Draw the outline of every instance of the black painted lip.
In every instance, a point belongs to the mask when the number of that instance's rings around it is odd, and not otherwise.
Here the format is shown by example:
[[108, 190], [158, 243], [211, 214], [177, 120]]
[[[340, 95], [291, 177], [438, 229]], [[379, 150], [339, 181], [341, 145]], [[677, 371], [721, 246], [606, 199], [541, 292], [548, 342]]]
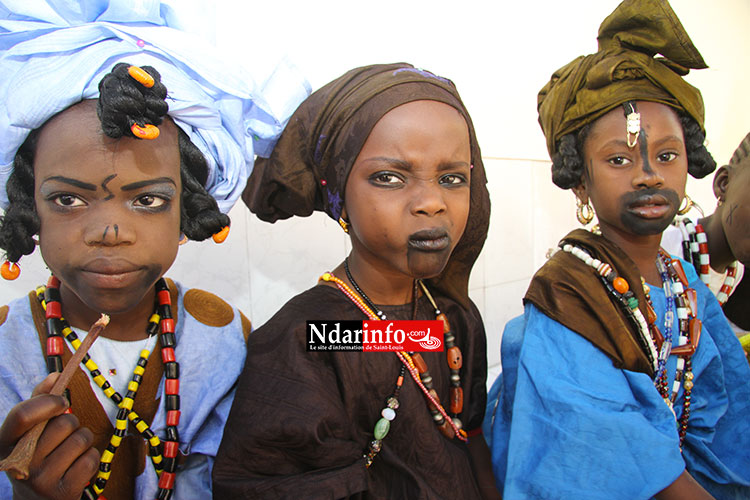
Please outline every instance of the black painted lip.
[[434, 228], [419, 231], [410, 235], [408, 241], [408, 246], [413, 249], [421, 251], [432, 252], [438, 252], [450, 247], [451, 239], [446, 229], [442, 228]]

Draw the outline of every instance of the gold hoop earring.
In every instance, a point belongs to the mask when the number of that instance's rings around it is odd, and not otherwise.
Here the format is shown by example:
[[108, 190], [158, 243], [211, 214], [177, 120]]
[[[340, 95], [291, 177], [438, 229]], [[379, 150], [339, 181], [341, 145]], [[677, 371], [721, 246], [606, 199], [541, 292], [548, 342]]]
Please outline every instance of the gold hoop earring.
[[178, 245], [182, 246], [182, 245], [186, 244], [189, 240], [187, 236], [183, 233], [181, 235], [180, 241], [179, 239]]
[[350, 224], [341, 217], [339, 217], [338, 222], [341, 227], [345, 233], [349, 234], [349, 230]]
[[[685, 195], [685, 199], [684, 197], [683, 202], [677, 212], [678, 215], [684, 215], [688, 213], [692, 207], [693, 207], [694, 203], [690, 197], [686, 194]], [[684, 207], [682, 206], [683, 204], [684, 202]]]
[[592, 207], [588, 201], [584, 204], [577, 196], [576, 199], [576, 216], [579, 222], [584, 226], [588, 224], [593, 220], [595, 213]]

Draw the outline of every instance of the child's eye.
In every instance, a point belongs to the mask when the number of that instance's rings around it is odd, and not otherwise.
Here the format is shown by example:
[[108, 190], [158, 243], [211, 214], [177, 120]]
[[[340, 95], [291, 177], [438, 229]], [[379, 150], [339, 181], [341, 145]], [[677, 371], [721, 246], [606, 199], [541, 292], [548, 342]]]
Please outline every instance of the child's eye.
[[658, 157], [659, 161], [664, 162], [668, 162], [672, 161], [676, 159], [678, 155], [674, 152], [666, 152], [658, 155]]
[[379, 172], [370, 177], [371, 181], [372, 181], [378, 184], [393, 185], [397, 185], [403, 183], [403, 178], [395, 173], [389, 172]]
[[465, 176], [458, 174], [445, 174], [440, 179], [440, 183], [442, 184], [455, 185], [459, 185], [467, 183]]
[[59, 206], [66, 207], [74, 207], [85, 206], [85, 202], [76, 196], [68, 194], [63, 194], [52, 197], [52, 199], [55, 204]]
[[631, 163], [630, 159], [624, 156], [621, 156], [617, 155], [619, 156], [614, 156], [608, 159], [607, 161], [612, 165], [619, 166], [623, 166], [627, 165]]
[[135, 200], [135, 205], [138, 206], [150, 208], [160, 208], [164, 206], [168, 203], [168, 200], [158, 196], [152, 195], [143, 195]]

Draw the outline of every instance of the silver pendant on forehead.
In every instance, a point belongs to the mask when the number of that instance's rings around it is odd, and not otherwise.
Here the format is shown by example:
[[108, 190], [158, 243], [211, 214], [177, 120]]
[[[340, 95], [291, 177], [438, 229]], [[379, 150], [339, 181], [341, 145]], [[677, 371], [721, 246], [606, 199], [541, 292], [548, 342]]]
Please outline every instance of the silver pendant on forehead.
[[623, 107], [625, 111], [626, 121], [626, 130], [627, 144], [630, 149], [636, 146], [641, 127], [640, 120], [640, 113], [636, 111], [635, 102], [629, 101], [623, 104]]

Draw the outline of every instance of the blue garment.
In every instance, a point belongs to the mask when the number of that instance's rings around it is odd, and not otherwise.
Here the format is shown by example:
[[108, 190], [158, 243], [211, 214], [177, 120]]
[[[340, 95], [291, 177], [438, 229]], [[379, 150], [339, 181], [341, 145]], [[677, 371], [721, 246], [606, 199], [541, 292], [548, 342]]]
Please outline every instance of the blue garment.
[[[243, 367], [246, 353], [241, 314], [235, 309], [232, 321], [223, 327], [208, 326], [198, 320], [184, 308], [184, 289], [176, 283], [178, 290], [175, 357], [180, 366], [179, 389], [181, 418], [178, 427], [181, 453], [188, 456], [187, 460], [178, 470], [175, 482], [175, 499], [201, 500], [211, 498], [211, 471], [235, 391], [235, 383]], [[0, 420], [4, 420], [10, 409], [18, 403], [30, 397], [33, 388], [48, 375], [46, 364], [32, 316], [29, 297], [22, 297], [10, 303], [7, 317], [0, 326]], [[158, 478], [151, 462], [144, 455], [145, 469], [135, 480], [135, 498], [141, 500], [153, 500], [157, 491]], [[166, 417], [165, 403], [161, 403], [150, 427], [157, 436], [165, 437]], [[5, 474], [0, 474], [0, 498], [9, 500], [12, 496], [10, 483]], [[164, 402], [164, 377], [156, 394]]]
[[168, 91], [169, 115], [203, 154], [208, 163], [209, 175], [206, 187], [224, 212], [228, 212], [241, 193], [252, 168], [254, 155], [268, 156], [291, 114], [310, 92], [310, 85], [288, 61], [281, 61], [270, 75], [244, 71], [242, 66], [226, 60], [207, 41], [179, 30], [179, 11], [159, 0], [80, 0], [0, 0], [0, 100], [3, 104], [0, 113], [0, 208], [7, 208], [6, 184], [16, 152], [31, 131], [39, 127], [55, 114], [82, 100], [99, 97], [99, 81], [119, 62], [157, 68]]
[[[526, 304], [524, 315], [510, 321], [503, 332], [502, 353], [503, 372], [491, 387], [484, 425], [497, 482], [505, 498], [648, 499], [672, 483], [686, 469], [708, 492], [720, 499], [750, 498], [750, 367], [714, 296], [700, 281], [691, 266], [683, 265], [691, 285], [698, 294], [698, 318], [704, 322], [697, 353], [692, 357], [694, 384], [688, 430], [681, 455], [675, 418], [646, 374], [615, 368], [611, 360], [586, 339], [541, 313], [533, 304]], [[651, 296], [660, 329], [664, 332], [665, 295], [661, 287], [651, 286]], [[674, 378], [677, 357], [671, 356], [667, 364], [670, 386]], [[684, 384], [680, 389], [675, 406], [678, 418], [682, 412]]]

